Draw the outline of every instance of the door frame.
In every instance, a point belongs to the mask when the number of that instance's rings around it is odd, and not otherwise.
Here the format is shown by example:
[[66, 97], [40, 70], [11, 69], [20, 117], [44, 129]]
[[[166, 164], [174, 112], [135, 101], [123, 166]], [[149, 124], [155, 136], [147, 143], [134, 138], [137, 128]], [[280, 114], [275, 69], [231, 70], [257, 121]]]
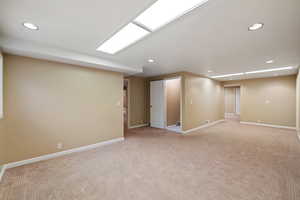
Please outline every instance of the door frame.
[[169, 127], [167, 125], [167, 97], [166, 99], [167, 95], [167, 90], [165, 82], [168, 80], [179, 79], [180, 81], [180, 126], [182, 130], [182, 106], [183, 108], [182, 103], [183, 101], [182, 97], [183, 97], [182, 93], [183, 89], [182, 86], [183, 86], [182, 81], [182, 79], [183, 81], [182, 76], [177, 76], [173, 77], [164, 79], [164, 98], [165, 106], [164, 104], [165, 112], [164, 110], [165, 114], [164, 112], [165, 120], [164, 118], [165, 124], [165, 128]]
[[[224, 92], [224, 97], [223, 101], [224, 105], [224, 118], [229, 117], [230, 117], [231, 114], [233, 114], [240, 115], [241, 109], [241, 99], [242, 85], [240, 84], [228, 84], [223, 86], [224, 91], [223, 94]], [[235, 88], [239, 88], [239, 113], [237, 113], [236, 108], [236, 102], [237, 98], [236, 89], [235, 92], [235, 113], [227, 113], [226, 114], [225, 105], [226, 107], [225, 102], [225, 88], [233, 88], [231, 87]]]
[[[167, 129], [167, 101], [166, 94], [167, 96], [166, 89], [166, 81], [168, 80], [179, 79], [180, 81], [180, 126], [182, 130], [183, 123], [182, 125], [183, 113], [183, 80], [182, 76], [173, 76], [175, 77], [171, 77], [155, 80], [150, 80], [150, 86], [151, 88], [151, 82], [154, 81], [163, 81], [163, 86], [164, 94], [163, 92], [164, 103], [163, 107], [164, 111], [163, 110], [164, 120], [164, 129]], [[151, 126], [151, 108], [150, 109], [150, 116], [149, 121]], [[150, 106], [151, 106], [151, 102], [149, 102]], [[150, 97], [149, 99], [151, 99], [151, 96]], [[150, 88], [148, 89], [150, 90]], [[149, 94], [151, 95], [151, 93]]]
[[[126, 78], [123, 78], [123, 85], [125, 80], [127, 81], [127, 127], [129, 130], [130, 126], [130, 79]], [[123, 118], [123, 122], [124, 122], [124, 118]], [[124, 105], [123, 106], [124, 108]], [[122, 116], [123, 117], [123, 114]]]

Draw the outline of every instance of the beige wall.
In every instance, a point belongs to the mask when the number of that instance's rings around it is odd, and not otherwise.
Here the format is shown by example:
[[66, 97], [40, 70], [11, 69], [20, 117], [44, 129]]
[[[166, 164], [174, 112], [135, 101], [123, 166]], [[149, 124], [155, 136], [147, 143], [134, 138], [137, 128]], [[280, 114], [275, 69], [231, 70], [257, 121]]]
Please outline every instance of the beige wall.
[[225, 89], [224, 87], [225, 103], [225, 113], [236, 113], [236, 88], [232, 87], [226, 87]]
[[183, 91], [184, 95], [183, 106], [183, 131], [195, 128], [205, 124], [205, 120], [214, 121], [219, 120], [224, 118], [224, 91], [222, 86], [220, 82], [201, 76], [194, 75], [189, 73], [185, 73], [183, 80], [183, 85], [184, 89]]
[[56, 147], [58, 142], [63, 142], [63, 150], [96, 143], [114, 138], [123, 137], [122, 108], [123, 82], [123, 78], [122, 74], [118, 73], [69, 65], [60, 63], [9, 55], [4, 55], [4, 119], [0, 120], [0, 134], [4, 136], [6, 154], [4, 159], [1, 164], [30, 158], [59, 151]]
[[176, 78], [178, 79], [171, 79], [166, 81], [166, 92], [167, 110], [167, 126], [174, 125], [178, 122], [180, 122], [180, 96], [181, 86], [181, 82], [180, 78]]
[[[3, 95], [2, 97], [3, 93], [3, 87], [2, 89], [3, 81], [3, 57], [1, 51], [0, 52], [0, 120], [1, 122], [1, 118], [3, 113], [2, 114], [3, 109], [2, 105]], [[4, 133], [1, 129], [1, 125], [0, 128], [0, 165], [4, 162], [4, 158], [5, 152], [4, 154], [5, 149], [4, 144], [5, 146], [4, 137]], [[1, 172], [1, 168], [0, 166], [0, 170]]]
[[128, 107], [129, 107], [128, 117], [129, 121], [129, 127], [132, 126], [140, 125], [148, 123], [147, 112], [148, 91], [147, 86], [147, 79], [142, 77], [138, 77], [132, 76], [127, 78], [129, 81], [129, 87], [128, 91], [129, 101]]
[[233, 81], [225, 82], [226, 85], [231, 84], [241, 84], [241, 117], [240, 115], [241, 121], [254, 122], [258, 122], [262, 123], [296, 127], [296, 75], [291, 76], [275, 77], [269, 78], [253, 79], [238, 81]]
[[297, 131], [300, 131], [300, 74], [298, 71], [296, 82], [296, 125]]

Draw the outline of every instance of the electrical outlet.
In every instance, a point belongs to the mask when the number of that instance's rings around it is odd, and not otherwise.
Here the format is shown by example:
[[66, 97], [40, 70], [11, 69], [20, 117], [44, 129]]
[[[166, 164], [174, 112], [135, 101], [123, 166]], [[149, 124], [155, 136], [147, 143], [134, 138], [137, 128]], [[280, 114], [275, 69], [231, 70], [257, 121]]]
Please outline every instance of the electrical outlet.
[[63, 144], [60, 142], [58, 143], [57, 144], [57, 149], [62, 149], [63, 148]]

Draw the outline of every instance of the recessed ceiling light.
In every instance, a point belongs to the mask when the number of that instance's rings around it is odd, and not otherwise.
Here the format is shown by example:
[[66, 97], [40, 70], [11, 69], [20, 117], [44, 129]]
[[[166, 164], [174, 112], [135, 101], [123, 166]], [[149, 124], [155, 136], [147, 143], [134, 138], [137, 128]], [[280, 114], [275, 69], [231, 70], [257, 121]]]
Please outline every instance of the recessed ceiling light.
[[138, 16], [134, 21], [134, 22], [142, 25], [153, 31], [163, 26], [176, 19], [194, 9], [202, 5], [208, 1], [209, 0], [175, 0], [177, 1], [171, 0], [157, 0], [155, 3]]
[[271, 64], [274, 63], [274, 60], [270, 60], [266, 61], [267, 64]]
[[150, 32], [132, 23], [130, 23], [124, 27], [118, 32], [105, 42], [97, 48], [97, 51], [100, 51], [111, 54], [114, 54], [123, 49], [134, 43], [145, 36], [149, 34]]
[[32, 23], [28, 22], [24, 22], [23, 25], [25, 27], [32, 30], [37, 30], [40, 28], [38, 26]]
[[249, 31], [253, 31], [263, 28], [264, 24], [262, 23], [256, 23], [252, 25], [248, 28]]
[[149, 63], [153, 63], [155, 61], [153, 59], [149, 59], [148, 61]]
[[262, 73], [275, 71], [290, 70], [295, 68], [291, 66], [287, 67], [276, 68], [270, 69], [260, 70], [254, 71], [246, 72], [244, 73], [249, 74]]

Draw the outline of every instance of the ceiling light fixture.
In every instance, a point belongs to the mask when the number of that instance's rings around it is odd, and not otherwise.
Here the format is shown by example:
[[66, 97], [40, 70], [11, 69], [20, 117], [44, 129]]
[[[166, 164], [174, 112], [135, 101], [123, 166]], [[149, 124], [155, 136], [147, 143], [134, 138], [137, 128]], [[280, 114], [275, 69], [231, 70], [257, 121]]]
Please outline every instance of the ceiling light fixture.
[[155, 61], [153, 59], [149, 59], [148, 61], [149, 63], [153, 63]]
[[23, 22], [23, 24], [22, 25], [27, 28], [31, 30], [37, 30], [40, 28], [38, 26], [32, 23], [28, 22]]
[[262, 73], [275, 71], [290, 70], [295, 68], [291, 66], [287, 67], [275, 68], [270, 69], [260, 70], [255, 71], [245, 72], [245, 74], [249, 74]]
[[163, 26], [180, 17], [194, 9], [202, 5], [208, 1], [209, 0], [176, 0], [178, 1], [170, 0], [158, 0], [151, 6], [138, 16], [138, 17], [133, 21], [144, 26], [153, 31]]
[[270, 60], [266, 61], [267, 64], [271, 64], [274, 63], [274, 60]]
[[147, 35], [167, 24], [176, 19], [184, 15], [190, 11], [202, 5], [209, 0], [158, 0], [147, 9], [119, 31], [106, 41], [97, 48], [97, 51], [100, 51], [111, 54], [114, 54], [129, 46], [138, 41]]
[[244, 75], [244, 73], [237, 73], [233, 74], [228, 74], [224, 75], [212, 76], [212, 78], [223, 78], [227, 77], [236, 76]]
[[249, 31], [253, 31], [263, 28], [264, 24], [262, 23], [256, 23], [254, 24], [249, 27], [248, 28]]
[[124, 27], [118, 32], [115, 34], [109, 39], [102, 44], [97, 48], [97, 51], [100, 51], [111, 54], [114, 54], [134, 43], [140, 39], [144, 37], [150, 33], [150, 32], [132, 23], [130, 23]]

